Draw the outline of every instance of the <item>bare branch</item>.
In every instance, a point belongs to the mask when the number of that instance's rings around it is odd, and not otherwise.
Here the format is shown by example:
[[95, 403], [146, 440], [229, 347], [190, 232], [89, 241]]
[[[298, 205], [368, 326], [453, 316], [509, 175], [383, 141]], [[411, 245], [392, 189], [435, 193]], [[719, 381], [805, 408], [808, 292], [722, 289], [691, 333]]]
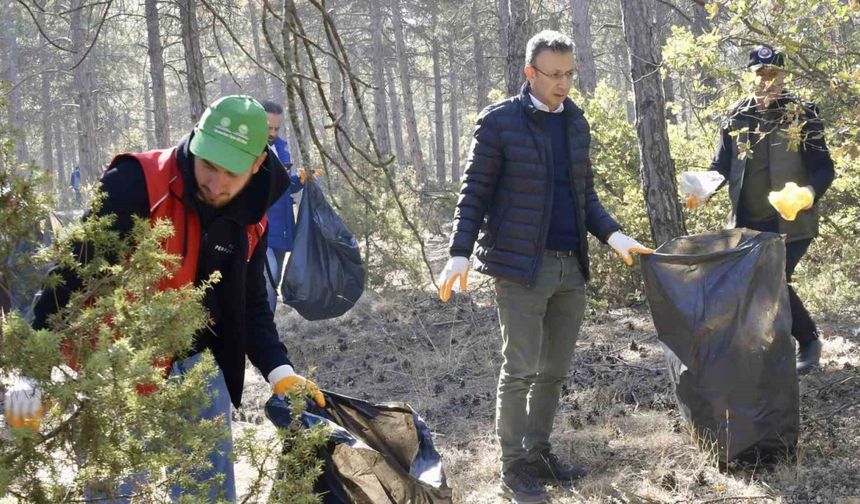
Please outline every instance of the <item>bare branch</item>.
[[[46, 33], [35, 15], [30, 8], [27, 2], [23, 0], [16, 0], [19, 4], [23, 6], [35, 24], [39, 32], [44, 39], [51, 45], [62, 51], [72, 53], [76, 52], [70, 48], [64, 47], [54, 42], [54, 40]], [[37, 8], [44, 13], [44, 10], [36, 4]]]

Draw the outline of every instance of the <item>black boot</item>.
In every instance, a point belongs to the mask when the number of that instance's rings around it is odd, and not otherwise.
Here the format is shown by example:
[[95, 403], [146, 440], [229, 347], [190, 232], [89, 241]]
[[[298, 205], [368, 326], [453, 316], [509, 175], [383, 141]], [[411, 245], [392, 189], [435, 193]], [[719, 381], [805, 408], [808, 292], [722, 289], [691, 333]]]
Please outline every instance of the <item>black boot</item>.
[[822, 348], [822, 343], [820, 339], [815, 339], [808, 342], [799, 344], [796, 368], [798, 374], [803, 374], [808, 372], [813, 368], [818, 366]]
[[576, 464], [567, 464], [563, 462], [553, 453], [549, 452], [540, 454], [536, 460], [531, 461], [526, 465], [529, 472], [537, 481], [548, 484], [568, 484], [587, 475], [588, 471], [586, 467]]
[[540, 483], [532, 476], [528, 470], [527, 463], [523, 460], [518, 460], [508, 469], [503, 471], [500, 480], [500, 488], [503, 495], [518, 504], [537, 504], [549, 501], [549, 496]]

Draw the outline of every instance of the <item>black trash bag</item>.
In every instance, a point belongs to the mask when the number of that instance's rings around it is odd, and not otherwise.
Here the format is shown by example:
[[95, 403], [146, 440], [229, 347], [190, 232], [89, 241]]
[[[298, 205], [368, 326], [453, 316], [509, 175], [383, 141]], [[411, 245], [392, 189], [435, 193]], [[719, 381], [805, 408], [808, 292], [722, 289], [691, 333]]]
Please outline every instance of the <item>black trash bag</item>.
[[283, 302], [297, 310], [300, 315], [308, 320], [319, 320], [337, 317], [348, 311], [360, 298], [364, 289], [366, 272], [356, 240], [326, 200], [317, 184], [310, 180], [305, 186], [300, 204], [293, 249], [288, 261], [280, 287]]
[[785, 279], [785, 247], [781, 235], [741, 229], [735, 229], [677, 238], [659, 247], [653, 255], [641, 255], [646, 296], [667, 361], [670, 375], [682, 414], [692, 427], [699, 443], [708, 449], [717, 450], [721, 466], [733, 460], [749, 463], [774, 462], [793, 454], [798, 440], [799, 420], [799, 392], [791, 327], [791, 316]]
[[[307, 401], [307, 408], [299, 418], [305, 427], [321, 424], [327, 425], [330, 430], [329, 442], [320, 455], [324, 461], [324, 472], [316, 482], [314, 492], [323, 495], [323, 504], [452, 504], [452, 493], [447, 484], [440, 454], [434, 448], [429, 428], [411, 407], [403, 403], [375, 404], [325, 391], [326, 408], [319, 408], [314, 401]], [[289, 401], [273, 395], [265, 405], [266, 415], [276, 427], [285, 428], [292, 422]]]

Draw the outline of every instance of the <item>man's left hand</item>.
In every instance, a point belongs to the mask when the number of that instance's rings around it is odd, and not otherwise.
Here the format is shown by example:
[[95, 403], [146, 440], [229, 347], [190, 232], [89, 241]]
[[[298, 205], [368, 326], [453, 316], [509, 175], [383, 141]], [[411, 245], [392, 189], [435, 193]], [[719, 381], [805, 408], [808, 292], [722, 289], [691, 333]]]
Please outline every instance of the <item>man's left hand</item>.
[[326, 404], [324, 396], [315, 383], [294, 372], [292, 366], [288, 365], [282, 365], [270, 372], [268, 378], [273, 387], [274, 394], [281, 396], [294, 392], [302, 395], [306, 393], [311, 396], [319, 407], [324, 408]]
[[633, 261], [632, 254], [650, 254], [654, 252], [654, 250], [644, 246], [635, 240], [627, 236], [620, 232], [616, 231], [609, 238], [607, 242], [620, 256], [628, 266], [633, 266]]

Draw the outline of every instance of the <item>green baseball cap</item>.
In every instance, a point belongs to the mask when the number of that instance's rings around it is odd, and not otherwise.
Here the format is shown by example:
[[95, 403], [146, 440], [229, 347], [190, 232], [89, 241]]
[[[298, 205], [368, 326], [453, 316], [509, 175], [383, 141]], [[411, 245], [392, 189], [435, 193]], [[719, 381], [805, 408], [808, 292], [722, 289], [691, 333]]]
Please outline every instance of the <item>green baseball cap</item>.
[[233, 95], [220, 98], [208, 106], [195, 127], [193, 136], [190, 143], [190, 149], [193, 154], [237, 174], [245, 174], [267, 144], [268, 134], [268, 126], [267, 115], [262, 105], [252, 97]]

